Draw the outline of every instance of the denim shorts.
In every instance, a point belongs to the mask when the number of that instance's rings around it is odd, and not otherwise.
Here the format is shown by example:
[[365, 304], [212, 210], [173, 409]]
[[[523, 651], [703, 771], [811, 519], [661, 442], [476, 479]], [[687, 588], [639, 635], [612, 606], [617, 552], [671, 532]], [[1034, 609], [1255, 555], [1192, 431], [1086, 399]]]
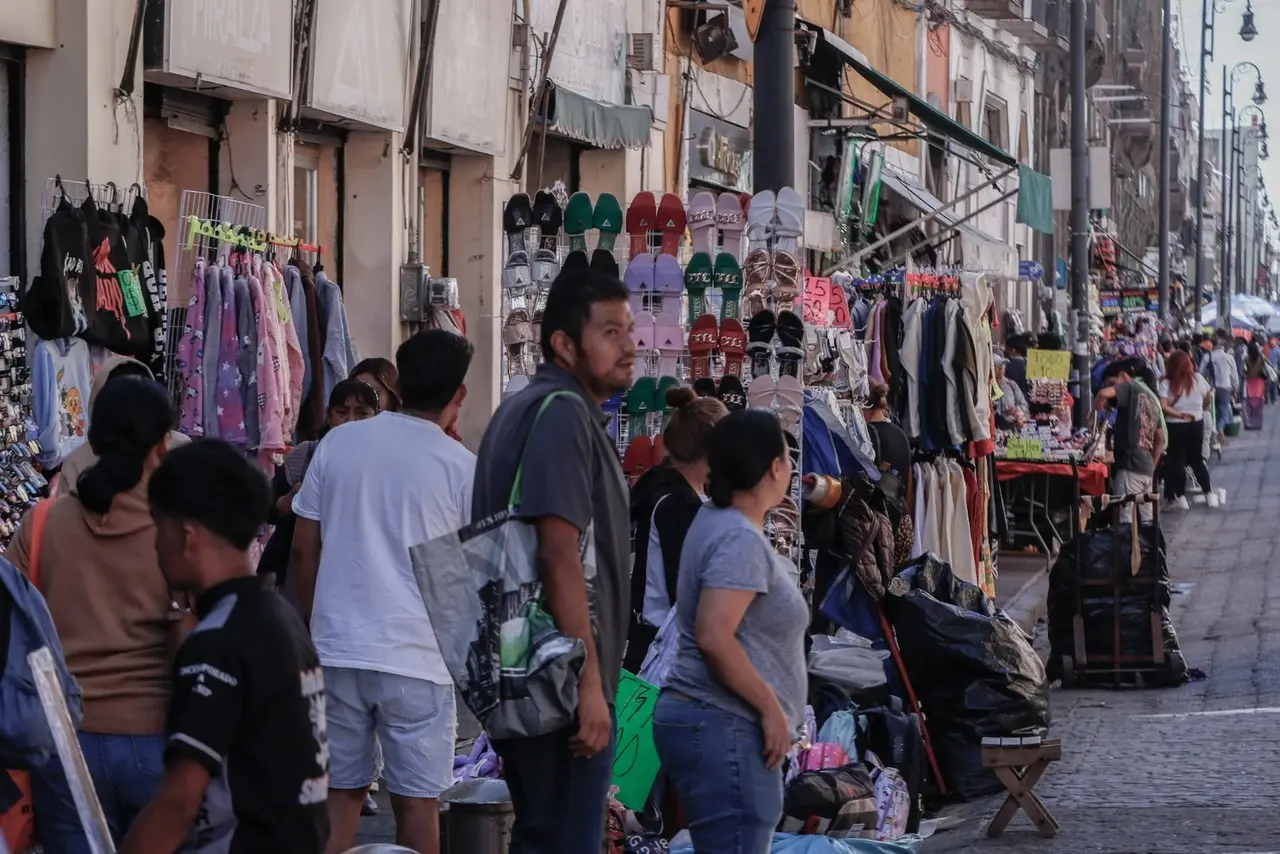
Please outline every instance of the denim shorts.
[[324, 670], [327, 734], [330, 756], [329, 786], [334, 789], [351, 790], [367, 788], [381, 772], [391, 794], [406, 797], [435, 799], [451, 785], [457, 723], [454, 687], [403, 676], [368, 670], [325, 666]]
[[758, 722], [701, 702], [662, 692], [654, 714], [654, 738], [664, 773], [674, 786], [697, 854], [759, 854], [770, 850], [773, 834], [783, 814], [783, 780], [781, 768], [770, 770], [765, 766], [763, 732]]

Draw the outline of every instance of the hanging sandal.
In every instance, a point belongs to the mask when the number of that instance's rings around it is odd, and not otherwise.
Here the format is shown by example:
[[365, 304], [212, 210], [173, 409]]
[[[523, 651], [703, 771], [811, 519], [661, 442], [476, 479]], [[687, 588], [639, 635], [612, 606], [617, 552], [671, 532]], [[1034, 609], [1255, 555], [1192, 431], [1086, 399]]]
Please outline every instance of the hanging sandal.
[[634, 260], [639, 256], [648, 254], [647, 234], [655, 228], [657, 217], [657, 204], [653, 193], [645, 191], [636, 194], [629, 205], [626, 215], [626, 229], [630, 238], [630, 258]]
[[623, 457], [623, 470], [629, 481], [630, 486], [634, 486], [638, 479], [652, 468], [652, 443], [648, 435], [641, 435], [631, 440]]
[[647, 437], [648, 431], [647, 416], [657, 410], [657, 380], [649, 375], [638, 378], [627, 394], [626, 407], [628, 418], [628, 436], [633, 444], [640, 438]]
[[742, 257], [743, 241], [746, 219], [740, 199], [737, 194], [726, 192], [719, 195], [716, 205], [716, 223], [722, 239], [722, 250], [737, 259]]
[[721, 289], [722, 297], [720, 319], [738, 319], [741, 315], [741, 299], [744, 278], [742, 270], [736, 258], [727, 252], [721, 252], [716, 256], [714, 271], [714, 279], [717, 287]]
[[662, 415], [661, 425], [664, 431], [668, 422], [672, 409], [667, 400], [667, 391], [680, 386], [678, 379], [670, 375], [663, 375], [658, 379], [655, 403], [657, 409]]
[[526, 350], [533, 337], [531, 324], [528, 311], [523, 308], [515, 308], [508, 315], [503, 326], [503, 342], [507, 349], [508, 375], [513, 376], [529, 373]]
[[643, 254], [631, 259], [627, 267], [624, 281], [630, 293], [629, 303], [633, 313], [639, 313], [647, 310], [647, 304], [654, 291], [656, 274], [653, 255]]
[[784, 557], [790, 557], [799, 541], [800, 519], [799, 511], [793, 499], [789, 495], [776, 507], [769, 511], [765, 528], [771, 532], [771, 537], [776, 553]]
[[726, 318], [720, 325], [718, 347], [724, 360], [724, 375], [729, 376], [742, 377], [743, 362], [748, 342], [748, 336], [740, 321], [734, 318]]
[[749, 406], [754, 409], [759, 409], [767, 411], [773, 411], [776, 404], [776, 385], [774, 379], [767, 374], [753, 379], [747, 389], [747, 401]]
[[684, 286], [689, 298], [688, 302], [689, 320], [690, 325], [698, 317], [706, 313], [707, 308], [706, 299], [706, 291], [714, 283], [714, 277], [712, 261], [708, 254], [699, 252], [693, 255], [686, 266], [684, 273]]
[[658, 229], [661, 233], [661, 253], [677, 257], [686, 227], [686, 215], [683, 203], [679, 197], [667, 192], [662, 198], [657, 211], [657, 223]]
[[683, 332], [677, 315], [664, 312], [656, 317], [655, 347], [659, 353], [658, 375], [666, 377], [674, 377], [679, 371], [680, 358], [684, 350]]
[[768, 244], [773, 235], [774, 222], [776, 210], [776, 198], [773, 191], [765, 190], [754, 195], [747, 210], [747, 238], [752, 248], [768, 249]]
[[718, 396], [716, 381], [711, 377], [707, 376], [701, 378], [694, 382], [693, 387], [694, 391], [699, 397], [708, 398], [713, 398]]
[[785, 431], [794, 437], [799, 437], [800, 427], [803, 416], [804, 396], [803, 386], [798, 378], [790, 375], [783, 375], [778, 378], [776, 385], [777, 415]]
[[690, 331], [688, 347], [690, 354], [690, 374], [694, 381], [711, 376], [711, 353], [718, 345], [720, 339], [716, 317], [707, 313], [695, 319]]
[[670, 314], [678, 319], [681, 299], [684, 289], [684, 274], [677, 259], [673, 255], [661, 254], [654, 260], [654, 272], [653, 291], [661, 301], [661, 306], [656, 310]]
[[752, 378], [771, 374], [772, 344], [775, 332], [775, 317], [772, 311], [765, 309], [753, 315], [748, 325], [748, 343], [746, 353], [751, 363], [751, 374]]
[[744, 316], [749, 319], [766, 308], [769, 281], [772, 276], [772, 261], [769, 252], [763, 248], [754, 248], [748, 254], [743, 266], [745, 281], [745, 292], [743, 297], [745, 305]]
[[687, 217], [687, 223], [691, 236], [692, 247], [695, 253], [704, 253], [710, 256], [716, 252], [716, 198], [712, 193], [704, 191], [694, 195], [691, 200]]
[[653, 314], [647, 311], [642, 311], [634, 316], [634, 326], [632, 337], [635, 348], [635, 374], [637, 378], [649, 373], [650, 354], [655, 348], [657, 337], [657, 321]]
[[725, 404], [726, 408], [730, 411], [745, 409], [747, 404], [747, 395], [740, 379], [736, 375], [728, 374], [721, 379], [717, 395], [719, 400]]
[[804, 200], [794, 188], [784, 186], [776, 195], [772, 236], [774, 250], [793, 254], [799, 252], [805, 212]]
[[777, 315], [776, 330], [779, 344], [775, 351], [779, 366], [779, 374], [801, 379], [800, 364], [804, 354], [802, 347], [804, 336], [804, 324], [797, 315], [790, 311], [782, 311]]
[[773, 289], [774, 304], [778, 311], [795, 311], [801, 295], [799, 282], [802, 274], [801, 267], [794, 255], [785, 251], [778, 251], [773, 254], [772, 260], [774, 284]]

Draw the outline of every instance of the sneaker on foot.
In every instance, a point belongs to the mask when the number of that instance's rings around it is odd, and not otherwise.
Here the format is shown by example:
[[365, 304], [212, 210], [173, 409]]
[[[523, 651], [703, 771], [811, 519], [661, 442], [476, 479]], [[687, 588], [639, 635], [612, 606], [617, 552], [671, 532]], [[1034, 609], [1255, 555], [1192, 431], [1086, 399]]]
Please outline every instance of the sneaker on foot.
[[1206, 504], [1206, 494], [1202, 493], [1199, 493], [1192, 496], [1191, 500], [1191, 504], [1198, 505], [1202, 505]]
[[372, 795], [367, 794], [361, 810], [361, 815], [367, 817], [377, 815], [379, 808]]
[[1190, 506], [1186, 497], [1184, 496], [1180, 496], [1172, 502], [1172, 508], [1176, 510], [1186, 511], [1190, 509]]
[[1219, 504], [1224, 506], [1227, 502], [1227, 494], [1225, 488], [1218, 488], [1216, 492]]
[[1209, 492], [1206, 497], [1207, 504], [1209, 508], [1217, 508], [1220, 506], [1219, 497], [1216, 492]]

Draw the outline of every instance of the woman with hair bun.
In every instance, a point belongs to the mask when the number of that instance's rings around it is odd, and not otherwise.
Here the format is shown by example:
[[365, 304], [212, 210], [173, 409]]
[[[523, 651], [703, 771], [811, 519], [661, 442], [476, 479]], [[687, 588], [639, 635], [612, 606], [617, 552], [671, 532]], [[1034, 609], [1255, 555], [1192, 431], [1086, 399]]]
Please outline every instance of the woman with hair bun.
[[654, 714], [654, 738], [664, 771], [673, 782], [698, 854], [752, 854], [767, 851], [783, 810], [782, 762], [801, 727], [807, 690], [804, 644], [809, 612], [795, 578], [795, 567], [777, 554], [763, 532], [765, 515], [787, 496], [792, 470], [785, 437], [776, 415], [760, 410], [739, 410], [718, 421], [709, 439], [708, 505], [699, 510], [687, 534], [679, 569], [676, 654]]
[[632, 585], [633, 620], [629, 632], [624, 668], [633, 673], [638, 672], [656, 635], [676, 601], [678, 568], [686, 534], [704, 500], [708, 470], [707, 456], [712, 432], [716, 424], [729, 413], [726, 407], [719, 399], [699, 397], [691, 388], [678, 387], [667, 390], [665, 401], [671, 413], [662, 437], [667, 459], [638, 479], [631, 493], [632, 522], [637, 546], [631, 579]]
[[[79, 742], [113, 836], [119, 844], [134, 819], [153, 796], [163, 773], [165, 717], [169, 699], [171, 659], [189, 622], [189, 614], [176, 605], [156, 560], [154, 524], [147, 503], [147, 482], [167, 450], [173, 414], [169, 394], [155, 381], [130, 375], [106, 382], [95, 400], [87, 439], [98, 461], [80, 474], [68, 494], [42, 502], [25, 516], [5, 556], [42, 590], [62, 643], [68, 668], [84, 692]], [[60, 769], [55, 780], [32, 779], [34, 807], [38, 817], [37, 836], [46, 851], [78, 853], [92, 850]]]

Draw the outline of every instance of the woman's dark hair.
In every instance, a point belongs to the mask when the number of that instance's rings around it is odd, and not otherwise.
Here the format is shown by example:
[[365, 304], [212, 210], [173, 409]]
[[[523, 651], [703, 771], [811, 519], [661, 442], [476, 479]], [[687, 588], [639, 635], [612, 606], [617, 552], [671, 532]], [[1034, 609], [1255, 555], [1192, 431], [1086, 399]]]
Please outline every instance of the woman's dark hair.
[[394, 364], [386, 358], [376, 357], [362, 360], [354, 367], [350, 374], [350, 379], [365, 374], [374, 376], [383, 387], [387, 390], [390, 402], [389, 411], [398, 411], [400, 407], [400, 398], [397, 390], [398, 386], [398, 373]]
[[1247, 348], [1247, 357], [1250, 361], [1255, 362], [1262, 360], [1263, 356], [1262, 350], [1257, 341], [1250, 341]]
[[876, 382], [872, 382], [869, 388], [868, 403], [868, 409], [880, 410], [884, 410], [888, 409], [888, 403], [889, 387], [885, 384]]
[[340, 406], [353, 399], [362, 404], [371, 408], [376, 412], [381, 408], [376, 390], [365, 381], [354, 379], [347, 379], [339, 382], [334, 386], [328, 401], [328, 408], [332, 409]]
[[105, 384], [95, 399], [90, 421], [88, 440], [99, 461], [80, 475], [76, 487], [81, 504], [92, 513], [107, 514], [115, 496], [136, 486], [142, 479], [144, 462], [151, 451], [166, 438], [173, 422], [172, 403], [164, 387], [152, 380], [135, 377], [120, 377]]
[[681, 464], [692, 464], [707, 457], [715, 425], [727, 415], [728, 411], [724, 403], [715, 398], [698, 397], [692, 388], [676, 387], [666, 391], [665, 403], [672, 410], [666, 427], [663, 432], [663, 441], [668, 454], [674, 462]]
[[787, 445], [781, 425], [776, 416], [764, 410], [748, 409], [732, 412], [717, 423], [710, 438], [708, 496], [716, 507], [730, 507], [734, 492], [754, 489], [768, 473], [773, 463], [787, 455]]

